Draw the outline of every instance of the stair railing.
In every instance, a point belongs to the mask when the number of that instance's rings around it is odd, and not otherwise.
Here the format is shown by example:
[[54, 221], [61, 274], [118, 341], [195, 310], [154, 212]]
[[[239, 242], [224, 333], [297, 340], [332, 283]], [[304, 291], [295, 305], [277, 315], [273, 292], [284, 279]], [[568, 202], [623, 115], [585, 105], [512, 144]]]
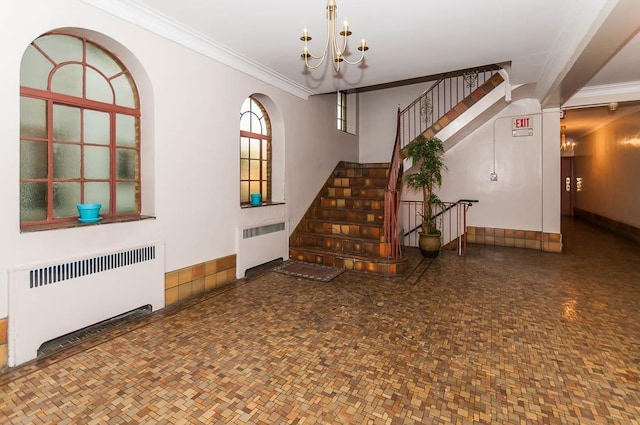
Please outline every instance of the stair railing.
[[[457, 252], [458, 256], [463, 256], [466, 250], [467, 229], [466, 220], [468, 208], [479, 200], [461, 199], [455, 202], [445, 202], [434, 212], [434, 216], [437, 226], [441, 233], [441, 240], [443, 249]], [[409, 230], [403, 234], [403, 245], [407, 246], [418, 247], [418, 232], [421, 228], [423, 205], [423, 201], [401, 201], [400, 215], [402, 216], [402, 223]]]
[[400, 107], [398, 107], [397, 124], [397, 128], [392, 157], [389, 167], [388, 181], [384, 196], [384, 220], [383, 227], [384, 239], [387, 249], [383, 255], [393, 258], [402, 258], [400, 231], [398, 225], [398, 214], [401, 191], [401, 185], [403, 169], [403, 162], [400, 151], [401, 145]]
[[385, 247], [381, 255], [393, 258], [400, 258], [402, 254], [401, 248], [402, 240], [398, 218], [402, 181], [403, 165], [402, 148], [428, 129], [469, 96], [501, 69], [498, 65], [489, 65], [451, 72], [442, 75], [432, 86], [403, 110], [398, 107], [396, 137], [389, 169], [388, 182], [385, 192], [384, 205], [384, 219], [383, 228]]
[[488, 65], [479, 67], [445, 73], [414, 101], [401, 111], [401, 119], [400, 124], [403, 130], [402, 132], [401, 149], [429, 128], [471, 94], [501, 69], [496, 65]]

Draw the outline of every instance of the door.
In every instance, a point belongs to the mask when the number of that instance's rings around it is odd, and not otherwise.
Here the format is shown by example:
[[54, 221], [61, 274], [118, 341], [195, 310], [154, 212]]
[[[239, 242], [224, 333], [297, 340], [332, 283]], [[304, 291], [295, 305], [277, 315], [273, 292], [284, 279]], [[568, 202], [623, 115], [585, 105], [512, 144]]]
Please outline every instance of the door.
[[574, 157], [561, 157], [561, 214], [571, 216], [573, 215], [573, 211], [575, 195], [574, 163]]

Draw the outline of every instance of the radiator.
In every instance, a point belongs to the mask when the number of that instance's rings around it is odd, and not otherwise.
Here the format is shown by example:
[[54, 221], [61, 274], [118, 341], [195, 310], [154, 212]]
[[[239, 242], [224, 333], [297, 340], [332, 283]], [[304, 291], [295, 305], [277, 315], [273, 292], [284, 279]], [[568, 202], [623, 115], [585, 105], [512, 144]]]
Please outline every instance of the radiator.
[[244, 277], [246, 270], [279, 258], [288, 259], [289, 255], [289, 226], [287, 221], [282, 221], [278, 222], [270, 223], [237, 228], [237, 277]]
[[164, 307], [164, 243], [155, 243], [147, 245], [71, 259], [57, 263], [9, 270], [9, 330], [8, 334], [9, 366], [14, 366], [35, 358], [39, 347], [45, 342], [148, 304], [154, 311]]

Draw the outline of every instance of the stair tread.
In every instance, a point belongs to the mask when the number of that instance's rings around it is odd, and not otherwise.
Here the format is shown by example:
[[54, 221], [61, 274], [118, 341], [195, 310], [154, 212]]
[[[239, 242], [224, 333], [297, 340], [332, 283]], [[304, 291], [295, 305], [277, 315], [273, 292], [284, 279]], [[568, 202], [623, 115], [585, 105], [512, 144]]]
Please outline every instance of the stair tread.
[[308, 218], [307, 221], [327, 223], [341, 225], [365, 226], [377, 228], [383, 228], [383, 222], [359, 222], [343, 220], [339, 220], [328, 218]]
[[400, 263], [407, 260], [406, 256], [396, 259], [389, 257], [383, 257], [374, 255], [344, 251], [337, 251], [324, 249], [312, 246], [302, 245], [290, 245], [290, 251], [295, 250], [313, 253], [315, 254], [330, 255], [352, 259], [371, 262]]
[[378, 237], [369, 237], [355, 236], [346, 234], [334, 233], [321, 233], [310, 231], [304, 230], [299, 231], [299, 235], [306, 236], [313, 236], [327, 238], [336, 238], [350, 240], [360, 242], [367, 242], [382, 243]]

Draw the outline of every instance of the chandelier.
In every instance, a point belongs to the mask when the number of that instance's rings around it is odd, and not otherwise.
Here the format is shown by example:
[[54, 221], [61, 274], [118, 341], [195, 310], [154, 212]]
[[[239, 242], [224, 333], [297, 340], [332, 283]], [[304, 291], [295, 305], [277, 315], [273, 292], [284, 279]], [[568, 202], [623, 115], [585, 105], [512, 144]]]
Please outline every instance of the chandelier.
[[567, 139], [565, 134], [565, 130], [566, 126], [561, 126], [561, 143], [560, 147], [562, 152], [566, 152], [574, 149], [576, 144], [575, 143], [572, 139]]
[[[335, 0], [328, 0], [326, 8], [327, 12], [327, 37], [323, 51], [320, 56], [316, 56], [311, 53], [308, 47], [308, 43], [312, 38], [305, 27], [300, 40], [304, 42], [304, 47], [301, 56], [303, 58], [308, 69], [315, 69], [319, 67], [330, 53], [333, 63], [333, 68], [337, 73], [340, 69], [340, 63], [344, 61], [349, 64], [354, 65], [360, 63], [364, 58], [365, 51], [369, 49], [364, 39], [362, 39], [357, 49], [361, 52], [360, 58], [356, 61], [352, 62], [345, 58], [347, 50], [347, 37], [352, 34], [346, 20], [344, 21], [341, 32], [337, 33], [337, 8]], [[319, 61], [314, 65], [310, 64], [310, 59]], [[338, 35], [342, 37], [342, 42], [340, 46]]]

